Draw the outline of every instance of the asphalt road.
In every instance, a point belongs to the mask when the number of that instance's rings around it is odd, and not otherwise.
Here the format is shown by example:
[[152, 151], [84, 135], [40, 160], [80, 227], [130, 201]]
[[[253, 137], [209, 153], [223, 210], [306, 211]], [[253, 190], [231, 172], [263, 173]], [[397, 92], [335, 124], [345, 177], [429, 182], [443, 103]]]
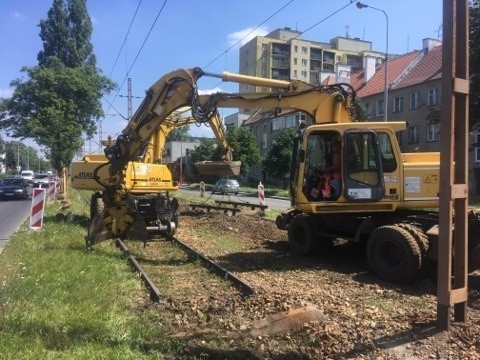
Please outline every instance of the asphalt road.
[[31, 206], [31, 198], [24, 200], [0, 200], [0, 249], [4, 246], [10, 237], [13, 233], [26, 219], [29, 215]]

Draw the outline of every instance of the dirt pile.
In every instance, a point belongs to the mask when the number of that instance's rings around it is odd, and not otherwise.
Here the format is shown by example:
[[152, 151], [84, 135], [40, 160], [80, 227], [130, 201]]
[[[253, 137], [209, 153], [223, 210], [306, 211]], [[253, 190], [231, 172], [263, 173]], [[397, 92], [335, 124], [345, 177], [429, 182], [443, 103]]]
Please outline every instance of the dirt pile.
[[[286, 232], [278, 230], [273, 221], [266, 220], [257, 213], [241, 213], [233, 216], [217, 213], [197, 213], [191, 211], [182, 203], [182, 213], [177, 236], [254, 286], [256, 290], [255, 295], [245, 298], [233, 287], [215, 282], [203, 286], [204, 276], [197, 278], [191, 273], [175, 274], [175, 284], [183, 289], [189, 286], [193, 289], [187, 297], [173, 288], [171, 295], [161, 303], [161, 310], [170, 312], [174, 321], [170, 337], [191, 339], [183, 358], [222, 359], [422, 359], [480, 359], [480, 273], [470, 276], [468, 324], [452, 324], [451, 331], [440, 333], [436, 331], [436, 290], [434, 282], [427, 278], [421, 278], [406, 286], [382, 282], [369, 273], [363, 249], [358, 245], [339, 241], [328, 256], [302, 258], [292, 253], [288, 245]], [[151, 245], [149, 251], [158, 251], [158, 257], [162, 250]], [[292, 317], [289, 324], [288, 314], [304, 314]]]

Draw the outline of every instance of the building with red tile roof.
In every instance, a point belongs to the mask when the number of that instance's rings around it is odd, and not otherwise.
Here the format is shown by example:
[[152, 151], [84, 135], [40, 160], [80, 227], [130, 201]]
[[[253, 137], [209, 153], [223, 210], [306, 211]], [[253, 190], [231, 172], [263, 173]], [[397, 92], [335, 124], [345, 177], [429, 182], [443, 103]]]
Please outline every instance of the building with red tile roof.
[[[442, 60], [442, 42], [435, 39], [423, 39], [423, 50], [417, 50], [390, 58], [388, 62], [388, 90], [387, 121], [407, 121], [407, 129], [397, 135], [403, 152], [422, 151], [439, 151], [439, 140], [440, 126], [439, 121]], [[352, 73], [351, 84], [357, 92], [357, 96], [361, 99], [367, 118], [384, 120], [385, 63], [373, 68], [368, 65], [368, 58], [366, 63], [363, 69]]]

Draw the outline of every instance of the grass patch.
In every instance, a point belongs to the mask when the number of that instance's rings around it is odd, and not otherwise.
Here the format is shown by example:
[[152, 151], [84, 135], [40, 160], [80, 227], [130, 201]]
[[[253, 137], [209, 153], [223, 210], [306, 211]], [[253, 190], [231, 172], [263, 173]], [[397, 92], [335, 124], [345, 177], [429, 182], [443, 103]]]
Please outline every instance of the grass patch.
[[119, 359], [160, 358], [179, 349], [179, 343], [166, 340], [164, 336], [166, 329], [158, 324], [158, 313], [151, 311], [137, 311], [149, 299], [142, 284], [131, 270], [122, 253], [109, 242], [98, 245], [91, 251], [86, 251], [85, 242], [87, 215], [87, 205], [77, 192], [72, 192], [69, 197], [76, 212], [68, 217], [69, 221], [56, 221], [55, 216], [58, 204], [47, 205], [43, 229], [32, 233], [26, 223], [14, 234], [0, 256], [0, 358], [39, 359], [74, 359], [97, 358]]

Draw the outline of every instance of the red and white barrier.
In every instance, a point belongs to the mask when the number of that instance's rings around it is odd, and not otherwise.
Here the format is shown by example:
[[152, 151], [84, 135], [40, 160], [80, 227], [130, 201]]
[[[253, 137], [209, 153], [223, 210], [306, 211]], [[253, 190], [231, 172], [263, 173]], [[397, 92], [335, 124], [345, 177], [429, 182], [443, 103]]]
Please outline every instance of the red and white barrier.
[[48, 201], [51, 202], [55, 199], [55, 193], [56, 187], [54, 182], [49, 182], [48, 193]]
[[261, 182], [260, 182], [258, 186], [258, 197], [260, 205], [265, 205], [265, 200], [264, 187]]
[[205, 191], [205, 184], [202, 180], [200, 183], [200, 196], [203, 197], [204, 197]]
[[32, 200], [30, 220], [30, 229], [37, 230], [41, 228], [43, 224], [43, 216], [45, 204], [46, 190], [41, 188], [33, 188]]

